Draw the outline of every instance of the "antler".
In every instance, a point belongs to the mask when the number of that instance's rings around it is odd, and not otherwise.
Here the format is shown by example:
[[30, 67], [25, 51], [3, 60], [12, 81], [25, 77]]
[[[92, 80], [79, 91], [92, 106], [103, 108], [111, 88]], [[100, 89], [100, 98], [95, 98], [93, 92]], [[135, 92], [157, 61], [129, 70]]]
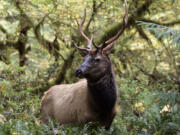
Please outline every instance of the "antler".
[[91, 47], [93, 40], [93, 35], [90, 40], [89, 38], [88, 38], [83, 31], [83, 29], [82, 28], [86, 18], [86, 10], [85, 8], [83, 19], [80, 25], [77, 20], [76, 20], [79, 30], [81, 34], [88, 42], [88, 44], [86, 48], [81, 48], [77, 46], [75, 47], [77, 48], [84, 51], [88, 51], [88, 53], [91, 49]]
[[124, 31], [126, 26], [127, 26], [128, 22], [128, 11], [127, 2], [128, 1], [124, 0], [125, 6], [126, 12], [125, 10], [125, 15], [123, 19], [124, 20], [123, 25], [123, 26], [119, 32], [117, 34], [106, 41], [98, 46], [93, 42], [93, 35], [90, 40], [89, 38], [88, 38], [83, 31], [83, 29], [82, 28], [86, 18], [86, 10], [84, 11], [84, 15], [81, 23], [80, 25], [76, 19], [76, 21], [80, 32], [83, 37], [88, 41], [88, 46], [87, 44], [86, 48], [82, 48], [77, 46], [76, 44], [75, 47], [82, 51], [89, 52], [91, 49], [92, 44], [94, 45], [96, 49], [101, 49], [99, 50], [105, 51], [109, 50], [111, 47], [112, 49], [112, 47], [117, 39], [121, 36]]
[[125, 15], [123, 19], [124, 21], [123, 26], [119, 32], [114, 36], [108, 40], [98, 46], [98, 48], [103, 49], [103, 51], [105, 51], [109, 49], [113, 46], [115, 41], [119, 38], [124, 31], [126, 26], [127, 26], [128, 20], [128, 11], [127, 2], [128, 1], [124, 0], [126, 10]]

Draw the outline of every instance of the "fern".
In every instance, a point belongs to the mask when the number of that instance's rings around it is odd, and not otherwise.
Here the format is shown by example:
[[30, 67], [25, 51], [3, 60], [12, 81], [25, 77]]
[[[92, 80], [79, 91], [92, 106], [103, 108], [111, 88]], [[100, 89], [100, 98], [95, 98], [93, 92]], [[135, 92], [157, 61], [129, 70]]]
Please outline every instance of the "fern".
[[137, 21], [138, 25], [143, 25], [147, 28], [144, 29], [152, 32], [153, 32], [158, 39], [159, 39], [163, 38], [168, 40], [171, 45], [176, 45], [180, 47], [180, 30], [173, 29], [166, 26], [161, 25], [153, 23], [140, 21]]

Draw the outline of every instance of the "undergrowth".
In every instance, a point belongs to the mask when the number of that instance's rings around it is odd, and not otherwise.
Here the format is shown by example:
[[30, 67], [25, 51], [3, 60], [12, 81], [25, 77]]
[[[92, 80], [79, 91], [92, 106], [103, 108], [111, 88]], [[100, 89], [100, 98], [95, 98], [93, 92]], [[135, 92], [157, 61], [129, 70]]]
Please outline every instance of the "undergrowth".
[[[34, 83], [41, 84], [42, 78], [46, 78], [46, 72], [39, 74], [34, 73], [34, 71], [27, 70], [26, 68], [14, 67], [10, 67], [1, 71], [0, 82], [0, 97], [1, 101], [0, 108], [0, 135], [49, 135], [53, 134], [66, 135], [87, 135], [91, 134], [98, 135], [110, 135], [108, 134], [118, 135], [175, 135], [179, 132], [180, 126], [180, 110], [179, 112], [180, 95], [178, 91], [178, 86], [174, 84], [159, 83], [155, 84], [146, 85], [140, 82], [126, 78], [117, 79], [118, 91], [118, 104], [117, 108], [118, 112], [116, 117], [114, 120], [110, 130], [108, 131], [94, 123], [90, 123], [83, 125], [59, 125], [54, 121], [50, 121], [48, 125], [42, 124], [40, 120], [40, 105], [42, 94], [43, 93], [35, 94], [31, 92], [33, 88]], [[38, 75], [38, 79], [36, 78]]]

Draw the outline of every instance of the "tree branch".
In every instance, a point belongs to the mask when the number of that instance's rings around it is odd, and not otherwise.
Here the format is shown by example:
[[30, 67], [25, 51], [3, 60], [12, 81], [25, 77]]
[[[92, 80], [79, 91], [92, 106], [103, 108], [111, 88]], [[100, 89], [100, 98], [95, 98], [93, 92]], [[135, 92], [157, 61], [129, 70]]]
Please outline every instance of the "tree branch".
[[154, 59], [154, 63], [153, 74], [156, 70], [156, 69], [158, 62], [156, 55], [155, 50], [151, 41], [143, 30], [141, 26], [136, 26], [138, 25], [135, 26], [137, 30], [138, 31], [140, 36], [147, 41], [148, 44], [152, 50], [153, 53], [155, 57]]
[[178, 24], [180, 24], [180, 20], [176, 20], [171, 22], [163, 23], [158, 22], [153, 20], [142, 18], [136, 20], [140, 21], [147, 22], [148, 22], [157, 24], [166, 26], [170, 26]]
[[46, 14], [39, 22], [34, 28], [34, 32], [37, 39], [40, 44], [43, 45], [44, 48], [48, 50], [50, 54], [52, 54], [55, 58], [56, 62], [59, 58], [59, 56], [60, 56], [64, 59], [62, 56], [62, 55], [59, 54], [59, 50], [60, 50], [58, 41], [57, 40], [57, 35], [55, 35], [55, 38], [53, 42], [51, 42], [45, 39], [43, 35], [42, 35], [40, 31], [42, 29], [40, 29], [41, 27], [39, 26], [43, 25], [45, 18], [50, 14]]
[[0, 24], [0, 29], [3, 33], [7, 34], [7, 32], [5, 28]]
[[[154, 1], [155, 0], [148, 0], [134, 12], [134, 14], [129, 16], [127, 27], [128, 29], [130, 26], [134, 26], [136, 24], [135, 20], [136, 16], [141, 16], [147, 11], [149, 7]], [[122, 21], [121, 23], [119, 23], [111, 27], [112, 28], [105, 32], [105, 33], [100, 39], [98, 42], [97, 40], [98, 44], [99, 44], [106, 41], [107, 40], [115, 35], [120, 30], [122, 25], [123, 25]]]
[[92, 9], [93, 9], [91, 15], [91, 16], [86, 26], [85, 31], [88, 31], [89, 27], [91, 23], [94, 19], [95, 15], [97, 15], [98, 9], [100, 9], [105, 1], [101, 1], [99, 5], [96, 5], [96, 0], [93, 0], [93, 4]]

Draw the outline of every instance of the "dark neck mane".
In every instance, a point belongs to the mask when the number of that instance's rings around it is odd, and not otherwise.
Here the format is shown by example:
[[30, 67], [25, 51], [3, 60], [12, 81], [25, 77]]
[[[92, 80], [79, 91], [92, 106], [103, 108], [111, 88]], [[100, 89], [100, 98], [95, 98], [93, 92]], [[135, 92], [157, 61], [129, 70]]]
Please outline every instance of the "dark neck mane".
[[104, 112], [102, 113], [106, 112], [111, 111], [115, 104], [117, 96], [115, 79], [114, 78], [114, 74], [111, 65], [110, 66], [108, 70], [104, 75], [104, 76], [100, 78], [100, 79], [95, 82], [91, 82], [93, 81], [87, 79], [88, 81], [88, 85], [89, 93], [91, 97], [94, 102], [93, 104], [95, 104], [97, 110]]

